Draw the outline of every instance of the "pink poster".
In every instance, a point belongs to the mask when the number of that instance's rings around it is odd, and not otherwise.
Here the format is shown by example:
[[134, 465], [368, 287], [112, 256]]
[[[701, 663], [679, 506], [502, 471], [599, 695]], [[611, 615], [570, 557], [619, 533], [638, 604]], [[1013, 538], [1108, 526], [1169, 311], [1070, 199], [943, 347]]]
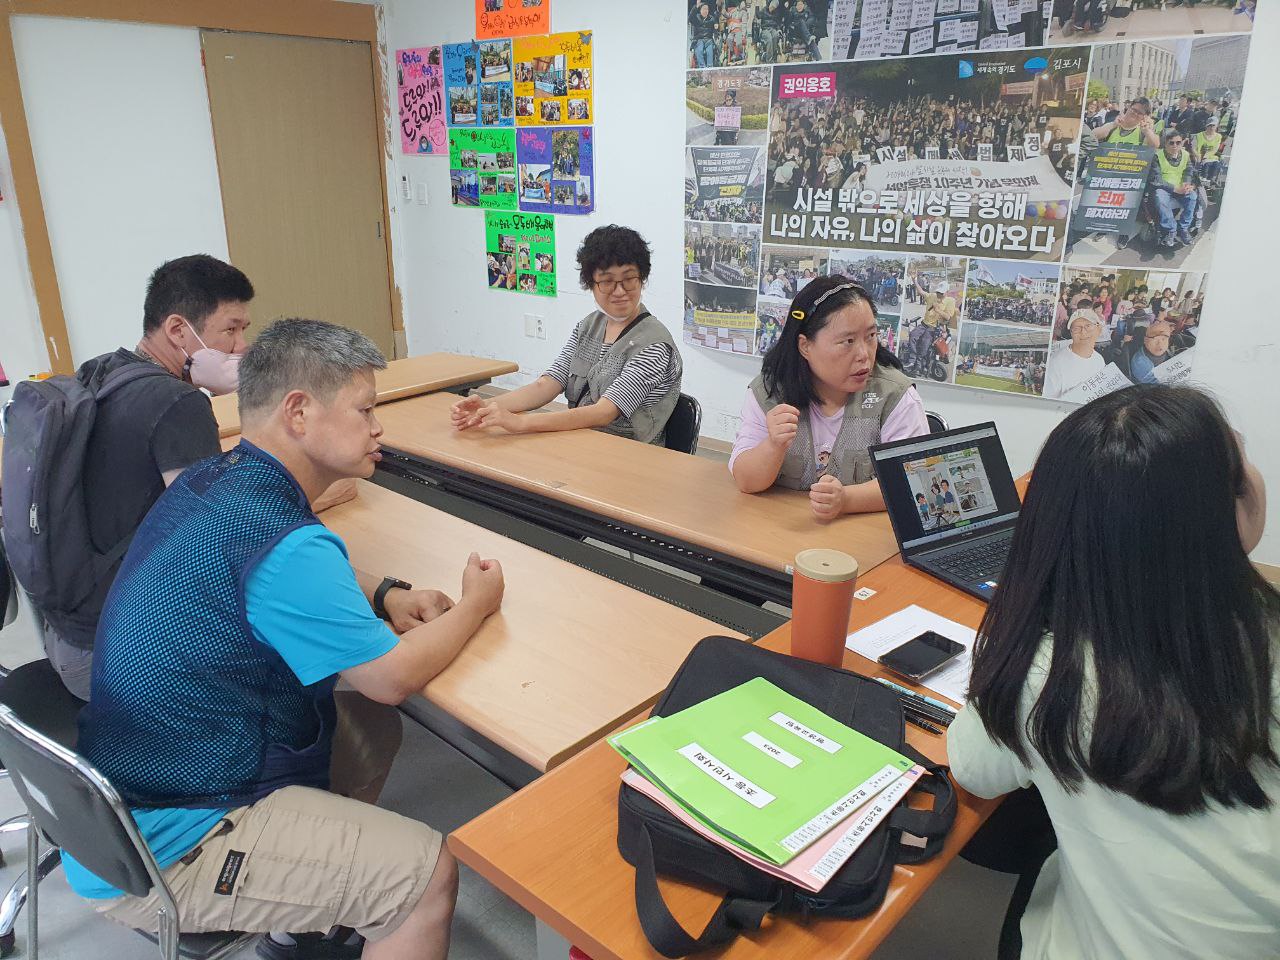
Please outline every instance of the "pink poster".
[[441, 51], [439, 46], [396, 50], [396, 61], [400, 127], [403, 152], [407, 154], [448, 156], [448, 145]]

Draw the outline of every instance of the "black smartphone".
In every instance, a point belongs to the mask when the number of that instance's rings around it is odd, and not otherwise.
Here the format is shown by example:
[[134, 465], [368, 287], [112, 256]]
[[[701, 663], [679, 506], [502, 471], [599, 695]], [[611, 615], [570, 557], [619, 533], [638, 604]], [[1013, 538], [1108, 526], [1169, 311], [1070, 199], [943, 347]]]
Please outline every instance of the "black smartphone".
[[933, 631], [927, 631], [878, 657], [878, 663], [894, 673], [913, 681], [918, 681], [949, 663], [966, 650], [964, 645]]

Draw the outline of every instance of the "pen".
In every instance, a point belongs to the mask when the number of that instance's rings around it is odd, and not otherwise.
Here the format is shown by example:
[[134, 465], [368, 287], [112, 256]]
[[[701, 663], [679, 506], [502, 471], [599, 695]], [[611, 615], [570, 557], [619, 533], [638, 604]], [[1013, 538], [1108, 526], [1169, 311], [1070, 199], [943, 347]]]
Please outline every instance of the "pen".
[[898, 693], [923, 702], [952, 716], [956, 716], [956, 709], [941, 701], [916, 692], [880, 677], [875, 677], [874, 680], [878, 683], [893, 690]]
[[921, 719], [910, 713], [906, 713], [905, 717], [908, 722], [920, 728], [937, 735], [943, 734], [943, 729], [923, 719]]
[[941, 725], [946, 728], [954, 721], [954, 717], [945, 714], [932, 708], [901, 699], [900, 704], [904, 712]]

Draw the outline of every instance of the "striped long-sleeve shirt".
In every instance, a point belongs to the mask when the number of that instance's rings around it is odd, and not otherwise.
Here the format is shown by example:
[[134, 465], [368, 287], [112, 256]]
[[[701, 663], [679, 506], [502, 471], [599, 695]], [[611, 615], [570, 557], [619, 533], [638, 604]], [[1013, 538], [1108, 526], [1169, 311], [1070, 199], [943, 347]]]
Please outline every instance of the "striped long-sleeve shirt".
[[[623, 417], [629, 417], [640, 407], [656, 403], [670, 391], [677, 379], [677, 368], [671, 347], [664, 343], [654, 343], [633, 356], [625, 365], [617, 377], [606, 389], [603, 396], [613, 402]], [[577, 350], [577, 332], [576, 328], [554, 363], [545, 373], [563, 386], [568, 382], [570, 363]], [[601, 359], [611, 345], [602, 345], [600, 355]]]

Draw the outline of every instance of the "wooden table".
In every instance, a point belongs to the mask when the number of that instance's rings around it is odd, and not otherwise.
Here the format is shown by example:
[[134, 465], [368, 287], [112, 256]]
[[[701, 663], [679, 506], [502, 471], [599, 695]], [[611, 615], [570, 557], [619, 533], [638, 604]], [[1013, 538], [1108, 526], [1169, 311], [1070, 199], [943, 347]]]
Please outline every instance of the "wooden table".
[[[634, 871], [619, 855], [616, 844], [618, 784], [626, 763], [603, 741], [451, 834], [448, 842], [454, 855], [595, 960], [659, 960], [639, 927], [634, 904]], [[999, 802], [979, 799], [960, 791], [956, 822], [942, 852], [927, 864], [897, 867], [884, 904], [875, 914], [858, 920], [817, 920], [804, 927], [793, 918], [768, 919], [762, 931], [706, 956], [730, 960], [849, 960], [868, 957], [960, 850]], [[981, 603], [894, 560], [882, 565], [858, 582], [879, 592], [868, 601], [855, 601], [850, 630], [866, 626], [913, 602], [969, 626], [977, 626], [985, 608]], [[689, 931], [700, 931], [720, 900], [719, 894], [662, 879], [661, 887], [674, 915]], [[933, 760], [946, 762], [945, 739], [908, 725], [908, 740]], [[880, 672], [870, 661], [846, 650], [845, 667], [871, 676]], [[789, 651], [789, 624], [760, 641], [768, 649]]]
[[488, 619], [449, 667], [427, 685], [423, 697], [457, 720], [539, 771], [553, 768], [636, 713], [652, 705], [690, 649], [704, 636], [727, 632], [711, 622], [565, 562], [362, 480], [358, 498], [327, 510], [321, 520], [345, 541], [353, 566], [376, 576], [393, 575], [419, 586], [441, 589], [456, 600], [467, 555], [473, 550], [502, 564], [507, 584], [501, 611]]
[[[378, 403], [385, 403], [426, 393], [479, 386], [490, 382], [494, 377], [516, 372], [519, 365], [509, 361], [438, 352], [390, 361], [386, 369], [375, 373]], [[222, 438], [240, 433], [237, 394], [231, 394], [213, 398], [212, 402]]]
[[[837, 548], [855, 556], [864, 574], [899, 551], [886, 513], [848, 515], [824, 526], [813, 519], [807, 493], [777, 489], [752, 496], [739, 492], [724, 464], [590, 430], [513, 435], [496, 428], [458, 432], [450, 424], [449, 409], [455, 399], [441, 394], [405, 400], [379, 412], [385, 446], [474, 477], [480, 477], [627, 527], [743, 562], [773, 575], [789, 597], [789, 582], [785, 578], [798, 551], [814, 547]], [[660, 557], [675, 566], [682, 563], [677, 550]]]

